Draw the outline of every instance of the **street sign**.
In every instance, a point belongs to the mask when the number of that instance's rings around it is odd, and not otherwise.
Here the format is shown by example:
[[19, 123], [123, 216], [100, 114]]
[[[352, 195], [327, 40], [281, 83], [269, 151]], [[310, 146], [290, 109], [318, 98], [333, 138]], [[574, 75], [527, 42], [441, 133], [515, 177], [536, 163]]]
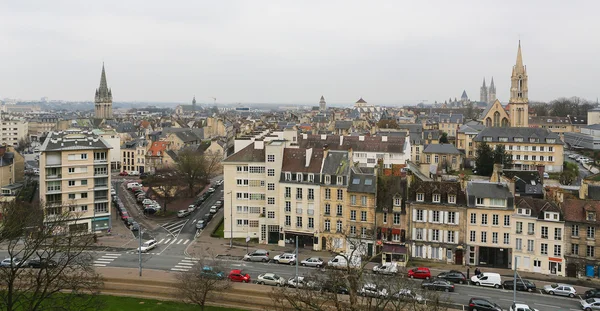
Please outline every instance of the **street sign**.
[[250, 241], [250, 237], [246, 237], [246, 242], [248, 243]]

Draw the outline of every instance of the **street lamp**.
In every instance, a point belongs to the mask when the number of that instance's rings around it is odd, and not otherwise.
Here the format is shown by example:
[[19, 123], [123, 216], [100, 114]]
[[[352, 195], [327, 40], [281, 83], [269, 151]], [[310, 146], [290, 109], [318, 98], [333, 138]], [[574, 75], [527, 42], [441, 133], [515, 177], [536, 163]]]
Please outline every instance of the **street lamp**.
[[228, 191], [230, 192], [226, 193], [230, 195], [230, 243], [229, 247], [232, 248], [233, 234], [233, 219], [232, 214], [233, 206], [232, 195], [232, 191]]

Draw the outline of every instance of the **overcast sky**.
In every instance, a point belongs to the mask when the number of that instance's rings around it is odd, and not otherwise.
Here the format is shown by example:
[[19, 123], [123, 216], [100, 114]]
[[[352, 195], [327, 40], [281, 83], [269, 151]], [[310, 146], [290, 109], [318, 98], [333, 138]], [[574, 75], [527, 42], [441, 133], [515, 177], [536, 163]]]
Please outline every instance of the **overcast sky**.
[[524, 59], [529, 75], [529, 95], [531, 100], [549, 100], [563, 96], [578, 96], [594, 100], [600, 95], [598, 80], [600, 69], [600, 2], [594, 1], [262, 1], [151, 1], [147, 0], [41, 1], [0, 1], [0, 98], [40, 99], [93, 100], [94, 91], [99, 84], [102, 61], [106, 64], [108, 83], [115, 101], [153, 101], [188, 102], [194, 94], [199, 102], [212, 102], [211, 96], [223, 103], [318, 103], [321, 94], [331, 103], [353, 103], [360, 97], [373, 104], [405, 104], [425, 100], [432, 102], [460, 96], [464, 88], [471, 99], [478, 100], [482, 79], [494, 77], [498, 99], [508, 101], [511, 69], [515, 62], [518, 40], [521, 39]]

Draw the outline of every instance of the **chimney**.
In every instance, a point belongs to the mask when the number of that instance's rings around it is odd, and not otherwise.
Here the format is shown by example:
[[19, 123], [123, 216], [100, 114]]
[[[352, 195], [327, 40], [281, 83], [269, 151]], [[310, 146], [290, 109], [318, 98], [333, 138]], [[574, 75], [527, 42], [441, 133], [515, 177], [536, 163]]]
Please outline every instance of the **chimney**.
[[254, 148], [257, 149], [264, 149], [264, 141], [260, 140], [255, 140], [254, 143]]
[[353, 163], [353, 150], [351, 146], [348, 150], [348, 155], [349, 163]]
[[381, 139], [382, 137], [382, 142], [387, 142], [388, 141], [388, 137], [386, 136], [382, 136]]
[[360, 137], [359, 135], [359, 141], [364, 141], [365, 137], [361, 135]]
[[305, 167], [309, 167], [311, 161], [313, 149], [311, 148], [307, 149], [306, 150], [306, 156], [305, 163]]
[[543, 184], [544, 178], [545, 166], [540, 164], [536, 166], [538, 172], [540, 176], [540, 178], [542, 181]]
[[490, 178], [490, 182], [495, 182], [499, 184], [501, 183], [501, 177], [503, 172], [503, 168], [502, 164], [494, 164], [493, 168], [493, 172], [491, 177]]
[[323, 159], [326, 159], [327, 158], [329, 149], [328, 144], [324, 144], [323, 147]]
[[343, 144], [344, 136], [342, 135], [340, 135], [340, 142], [339, 143], [341, 147]]
[[326, 140], [327, 135], [325, 134], [321, 134], [321, 140]]

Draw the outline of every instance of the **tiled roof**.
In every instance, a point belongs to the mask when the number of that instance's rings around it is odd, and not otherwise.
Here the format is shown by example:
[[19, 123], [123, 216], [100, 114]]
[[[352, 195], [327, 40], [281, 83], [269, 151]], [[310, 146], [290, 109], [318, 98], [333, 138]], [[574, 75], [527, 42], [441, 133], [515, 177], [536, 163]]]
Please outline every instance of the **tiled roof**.
[[248, 145], [248, 146], [234, 154], [226, 158], [223, 162], [239, 162], [243, 163], [250, 162], [265, 162], [265, 152], [264, 148], [262, 149], [255, 149], [254, 144], [256, 143], [252, 143]]
[[531, 217], [542, 219], [544, 218], [543, 212], [545, 211], [561, 213], [562, 215], [562, 212], [558, 206], [554, 202], [548, 201], [544, 199], [528, 197], [517, 197], [515, 207], [518, 208], [527, 208], [531, 210]]
[[183, 131], [178, 131], [174, 133], [182, 142], [187, 143], [192, 142], [200, 140], [199, 139], [190, 129]]
[[[590, 200], [569, 199], [565, 199], [563, 203], [563, 207], [564, 215], [566, 221], [577, 222], [585, 222], [597, 224], [597, 221], [587, 221], [587, 212], [596, 212], [596, 217], [600, 217], [600, 205], [600, 201]], [[600, 218], [595, 219], [600, 220]]]
[[458, 150], [454, 145], [450, 144], [428, 144], [423, 151], [423, 153], [446, 154], [461, 154]]
[[588, 118], [587, 120], [587, 116], [569, 116], [570, 119], [572, 124], [575, 125], [583, 125], [587, 124]]
[[162, 154], [164, 154], [165, 150], [167, 150], [169, 143], [164, 141], [155, 141], [157, 142], [153, 142], [148, 151], [148, 155], [151, 156], [159, 156], [159, 152]]
[[[283, 153], [282, 172], [300, 172], [313, 173], [317, 174], [320, 173], [323, 157], [323, 150], [321, 149], [288, 148], [285, 148]], [[310, 159], [309, 164], [310, 165], [306, 166], [306, 157], [310, 152]]]
[[514, 207], [514, 197], [506, 184], [502, 183], [480, 182], [471, 181], [467, 183], [467, 187], [466, 191], [468, 200], [468, 204], [471, 208], [475, 206], [475, 198], [482, 198], [503, 199], [507, 199], [507, 207], [511, 209]]
[[552, 132], [547, 129], [541, 128], [508, 127], [492, 127], [483, 129], [473, 140], [479, 142], [484, 140], [484, 137], [490, 137], [492, 138], [491, 142], [499, 142], [499, 138], [507, 138], [509, 142], [515, 142], [514, 138], [523, 138], [523, 142], [529, 143], [529, 138], [535, 138], [539, 139], [539, 143], [546, 143], [546, 139], [555, 139], [555, 144], [560, 144], [561, 142], [559, 135]]
[[[350, 136], [326, 135], [323, 140], [322, 135], [307, 135], [307, 139], [303, 139], [303, 135], [299, 135], [298, 140], [299, 146], [303, 148], [324, 148], [326, 144], [328, 148], [332, 150], [347, 150], [351, 148], [355, 153], [356, 151], [363, 152], [369, 151], [370, 152], [397, 153], [403, 153], [404, 138], [395, 136], [386, 136], [388, 141], [383, 141], [382, 137], [363, 136], [363, 142], [359, 136]], [[339, 137], [343, 137], [341, 141]]]
[[536, 116], [534, 117], [529, 117], [529, 125], [533, 124], [564, 125], [570, 125], [571, 122], [569, 117], [565, 116], [566, 117], [552, 116]]
[[335, 129], [350, 129], [352, 126], [352, 121], [335, 121]]
[[424, 193], [424, 203], [433, 203], [433, 194], [440, 194], [440, 203], [448, 203], [448, 195], [456, 195], [456, 205], [466, 205], [466, 195], [462, 190], [459, 182], [435, 181], [420, 181], [419, 179], [415, 179], [415, 183], [409, 188], [409, 192], [408, 201], [415, 202], [417, 193]]

